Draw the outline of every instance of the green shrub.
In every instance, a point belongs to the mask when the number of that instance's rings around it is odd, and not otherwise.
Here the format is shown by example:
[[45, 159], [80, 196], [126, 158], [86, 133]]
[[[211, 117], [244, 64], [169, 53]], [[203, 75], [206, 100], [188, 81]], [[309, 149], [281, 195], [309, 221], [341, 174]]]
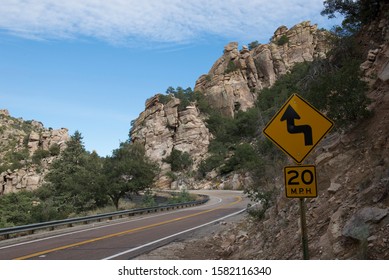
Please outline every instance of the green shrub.
[[172, 171], [176, 172], [178, 171], [182, 171], [188, 169], [193, 163], [193, 161], [190, 156], [189, 153], [180, 151], [173, 148], [173, 149], [170, 155], [163, 160], [165, 162], [170, 164], [171, 166]]
[[41, 200], [38, 196], [38, 193], [33, 191], [21, 191], [23, 192], [7, 194], [0, 197], [0, 227], [7, 227], [23, 225], [42, 222], [48, 221], [56, 219], [62, 219], [66, 217], [62, 215], [57, 211], [57, 208], [50, 204], [50, 200], [46, 201]]
[[172, 100], [172, 99], [171, 95], [166, 95], [160, 94], [159, 97], [159, 102], [165, 105], [166, 104]]
[[206, 125], [210, 132], [216, 137], [217, 141], [224, 143], [233, 143], [237, 140], [234, 133], [236, 130], [237, 132], [236, 123], [234, 119], [230, 117], [224, 116], [219, 112], [215, 111], [210, 114], [210, 115], [206, 121]]
[[251, 200], [252, 201], [260, 203], [259, 205], [255, 207], [251, 207], [251, 205], [248, 205], [247, 213], [255, 220], [262, 220], [264, 217], [266, 211], [274, 204], [276, 193], [274, 189], [268, 190], [262, 190], [258, 188], [252, 187], [251, 188], [247, 188], [246, 187], [245, 192]]
[[258, 40], [254, 41], [248, 44], [249, 51], [250, 50], [251, 50], [259, 46], [260, 45], [258, 41], [256, 41]]
[[142, 203], [143, 207], [152, 207], [157, 206], [157, 203], [155, 199], [155, 195], [153, 193], [151, 189], [147, 189], [144, 193], [142, 197]]
[[254, 107], [255, 108], [251, 108], [244, 112], [242, 111], [238, 111], [238, 112], [235, 116], [234, 120], [235, 124], [235, 130], [232, 132], [234, 133], [236, 137], [244, 138], [248, 138], [250, 139], [257, 136], [262, 133], [261, 132], [260, 127], [260, 123], [261, 119], [259, 109]]
[[248, 167], [249, 167], [251, 162], [255, 162], [257, 159], [257, 154], [253, 147], [250, 144], [246, 143], [242, 143], [244, 144], [237, 145], [234, 152], [233, 156], [229, 159], [221, 169], [221, 174], [226, 174], [235, 170], [242, 170], [247, 171]]
[[346, 127], [358, 120], [368, 117], [370, 114], [367, 107], [370, 102], [366, 95], [368, 87], [367, 83], [361, 80], [359, 64], [361, 63], [357, 60], [348, 60], [341, 68], [335, 69], [333, 71], [324, 73], [315, 81], [311, 85], [310, 90], [306, 93], [306, 97], [319, 109], [327, 112], [328, 117], [334, 121], [338, 127]]
[[286, 44], [289, 42], [289, 39], [285, 34], [283, 35], [277, 40], [276, 44], [279, 46]]
[[198, 171], [198, 175], [200, 179], [205, 177], [208, 172], [210, 172], [220, 166], [224, 163], [224, 156], [220, 154], [212, 154], [205, 160], [201, 161], [197, 171]]
[[8, 169], [12, 170], [19, 169], [25, 166], [29, 158], [29, 154], [28, 149], [24, 149], [16, 152], [10, 151], [6, 154], [4, 158], [4, 162], [1, 168], [4, 171]]
[[41, 160], [50, 156], [50, 152], [47, 150], [41, 149], [39, 149], [35, 151], [32, 157], [32, 159], [33, 163], [38, 164], [40, 164]]
[[237, 65], [231, 60], [231, 62], [230, 60], [225, 71], [224, 70], [224, 74], [228, 74], [232, 72], [237, 71], [238, 69]]
[[169, 204], [183, 203], [193, 201], [197, 200], [196, 199], [196, 197], [188, 192], [188, 191], [185, 189], [178, 193], [172, 193], [172, 197], [169, 198], [168, 201]]
[[50, 146], [49, 151], [51, 156], [58, 156], [60, 153], [60, 146], [56, 143], [54, 143], [54, 144]]

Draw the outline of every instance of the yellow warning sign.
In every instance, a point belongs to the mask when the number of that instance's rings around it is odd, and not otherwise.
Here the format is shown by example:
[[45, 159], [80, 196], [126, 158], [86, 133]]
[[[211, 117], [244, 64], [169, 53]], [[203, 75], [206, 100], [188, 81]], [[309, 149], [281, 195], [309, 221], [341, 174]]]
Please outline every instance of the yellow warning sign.
[[281, 149], [293, 159], [296, 163], [301, 163], [306, 157], [333, 127], [333, 122], [297, 94], [293, 94], [285, 103], [275, 116], [271, 120], [264, 129], [263, 133]]
[[317, 188], [316, 169], [314, 165], [301, 165], [297, 166], [286, 166], [284, 169], [284, 173], [285, 187], [286, 197], [291, 198], [308, 198], [317, 197]]

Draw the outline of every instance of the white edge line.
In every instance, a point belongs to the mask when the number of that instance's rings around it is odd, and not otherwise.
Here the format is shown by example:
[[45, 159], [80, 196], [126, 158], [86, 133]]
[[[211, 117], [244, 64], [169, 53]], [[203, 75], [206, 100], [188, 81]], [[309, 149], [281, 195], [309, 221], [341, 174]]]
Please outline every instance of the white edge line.
[[101, 260], [110, 260], [125, 254], [130, 253], [148, 246], [155, 244], [173, 237], [201, 228], [209, 225], [214, 223], [239, 214], [247, 210], [246, 208], [239, 211], [220, 218], [204, 224], [185, 230], [166, 237], [156, 240], [151, 242], [123, 252], [108, 257]]

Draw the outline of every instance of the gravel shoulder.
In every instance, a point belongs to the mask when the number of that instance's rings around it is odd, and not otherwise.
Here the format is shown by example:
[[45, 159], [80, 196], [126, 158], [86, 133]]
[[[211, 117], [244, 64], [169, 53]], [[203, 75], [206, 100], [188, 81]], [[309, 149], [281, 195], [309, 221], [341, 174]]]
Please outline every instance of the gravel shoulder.
[[176, 239], [172, 242], [163, 246], [136, 257], [135, 260], [193, 260], [216, 259], [221, 259], [221, 250], [219, 250], [220, 246], [219, 242], [215, 242], [219, 237], [224, 236], [238, 227], [241, 222], [245, 220], [247, 213], [242, 213], [202, 228], [198, 229]]

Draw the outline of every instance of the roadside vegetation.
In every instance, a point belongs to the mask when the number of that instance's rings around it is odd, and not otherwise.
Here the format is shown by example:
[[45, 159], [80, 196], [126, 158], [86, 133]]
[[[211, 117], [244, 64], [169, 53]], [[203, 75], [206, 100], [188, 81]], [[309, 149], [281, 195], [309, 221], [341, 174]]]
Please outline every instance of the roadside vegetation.
[[122, 207], [148, 207], [155, 206], [161, 203], [171, 203], [184, 202], [194, 197], [185, 192], [172, 195], [166, 194], [161, 198], [150, 189], [159, 170], [156, 164], [152, 162], [146, 157], [144, 147], [139, 144], [132, 144], [128, 142], [121, 143], [119, 148], [113, 151], [112, 156], [101, 158], [94, 152], [86, 152], [82, 139], [82, 134], [76, 131], [67, 144], [68, 146], [54, 163], [45, 178], [46, 183], [36, 191], [25, 191], [0, 196], [0, 227], [7, 227], [40, 222], [97, 213], [97, 212], [118, 210]]

